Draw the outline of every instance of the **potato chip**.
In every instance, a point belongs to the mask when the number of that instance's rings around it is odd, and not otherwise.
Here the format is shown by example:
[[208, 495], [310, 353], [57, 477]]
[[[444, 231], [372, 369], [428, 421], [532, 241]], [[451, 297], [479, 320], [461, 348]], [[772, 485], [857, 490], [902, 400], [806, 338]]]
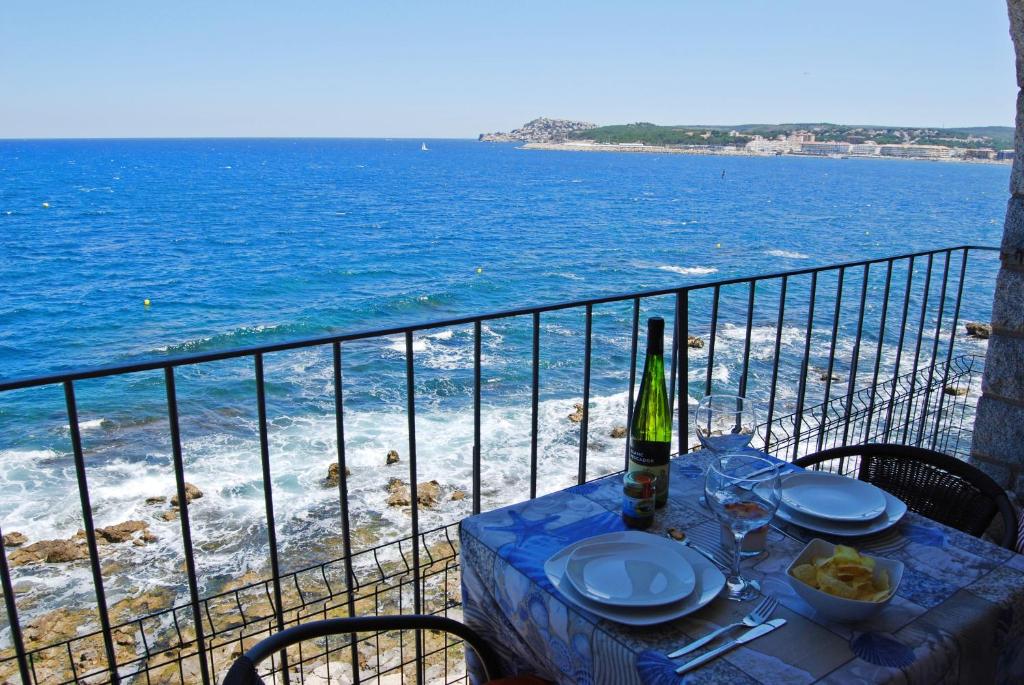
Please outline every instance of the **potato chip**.
[[800, 581], [814, 588], [841, 598], [875, 602], [885, 600], [891, 593], [890, 580], [886, 571], [880, 570], [876, 576], [874, 560], [860, 554], [853, 548], [843, 545], [836, 545], [833, 556], [814, 558], [810, 564], [803, 564], [793, 567], [791, 574]]
[[802, 582], [816, 587], [816, 570], [814, 566], [810, 564], [802, 564], [792, 568], [792, 575]]

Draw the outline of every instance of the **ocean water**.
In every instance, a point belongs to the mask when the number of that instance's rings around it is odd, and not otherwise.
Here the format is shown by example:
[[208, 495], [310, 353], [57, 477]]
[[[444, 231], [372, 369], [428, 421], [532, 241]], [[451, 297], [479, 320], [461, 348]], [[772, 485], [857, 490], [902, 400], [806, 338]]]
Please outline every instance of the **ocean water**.
[[[512, 146], [437, 139], [422, 153], [419, 140], [170, 140], [166, 141], [0, 141], [0, 378], [18, 377], [401, 324], [964, 244], [999, 244], [1010, 169], [1005, 166], [892, 161], [529, 152]], [[225, 361], [177, 371], [186, 476], [206, 493], [191, 510], [203, 591], [242, 571], [266, 569], [266, 531], [252, 362]], [[181, 587], [179, 524], [160, 520], [145, 499], [174, 491], [162, 373], [143, 373], [131, 377], [80, 382], [76, 387], [94, 516], [100, 526], [135, 517], [148, 520], [159, 542], [116, 550], [108, 589], [113, 600], [156, 586]], [[330, 348], [267, 355], [267, 403], [274, 500], [285, 571], [324, 559], [339, 529], [337, 491], [320, 485], [336, 455]], [[394, 337], [344, 345], [345, 427], [354, 522], [362, 547], [409, 533], [408, 514], [383, 505], [389, 476], [408, 477], [404, 338]], [[61, 387], [0, 394], [0, 525], [35, 540], [70, 536], [82, 525]], [[489, 322], [482, 327], [483, 499], [489, 507], [528, 496], [531, 322], [528, 317]], [[447, 493], [471, 486], [472, 326], [435, 329], [415, 337], [418, 458], [420, 480], [437, 479]], [[580, 433], [566, 418], [582, 395], [582, 310], [544, 315], [541, 328], [540, 491], [549, 491], [574, 482]], [[610, 427], [624, 423], [629, 371], [630, 305], [595, 307], [589, 475], [621, 469], [623, 441], [609, 438]], [[15, 573], [27, 617], [61, 603], [90, 601], [85, 567], [20, 567]], [[744, 340], [745, 289], [724, 292], [713, 382], [716, 390], [736, 389]], [[760, 291], [752, 339], [751, 394], [767, 393], [776, 330], [777, 290]], [[784, 320], [779, 406], [793, 401], [807, 316], [797, 308]], [[980, 258], [971, 264], [961, 319], [987, 318], [996, 262]], [[852, 355], [859, 273], [849, 275], [836, 350], [839, 360]], [[823, 295], [812, 344], [815, 364], [829, 352], [832, 301]], [[469, 512], [469, 499], [423, 512], [423, 528], [456, 520]], [[702, 392], [707, 349], [691, 351], [690, 403]], [[693, 295], [690, 333], [706, 335], [709, 300]], [[645, 301], [643, 313], [672, 317], [672, 300]], [[389, 448], [402, 454], [400, 466], [383, 467]], [[984, 343], [964, 340], [958, 351], [984, 352]], [[793, 280], [790, 296], [805, 294], [807, 283]], [[868, 285], [873, 294], [881, 287], [877, 270]]]

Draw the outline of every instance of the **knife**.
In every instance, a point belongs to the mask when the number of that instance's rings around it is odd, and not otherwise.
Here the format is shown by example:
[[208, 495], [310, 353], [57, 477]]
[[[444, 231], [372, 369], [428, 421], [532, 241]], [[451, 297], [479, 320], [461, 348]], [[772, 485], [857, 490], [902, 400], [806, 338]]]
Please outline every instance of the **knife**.
[[689, 661], [675, 670], [676, 674], [682, 674], [708, 662], [739, 645], [749, 642], [770, 632], [786, 624], [786, 619], [779, 618], [767, 622], [759, 626], [754, 627], [735, 639], [719, 647]]

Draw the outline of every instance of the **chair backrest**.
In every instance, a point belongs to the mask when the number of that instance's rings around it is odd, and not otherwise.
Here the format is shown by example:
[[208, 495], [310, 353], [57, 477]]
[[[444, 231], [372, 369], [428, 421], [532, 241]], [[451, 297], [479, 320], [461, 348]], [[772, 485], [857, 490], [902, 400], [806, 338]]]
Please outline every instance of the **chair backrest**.
[[463, 624], [445, 617], [429, 615], [391, 615], [327, 619], [303, 623], [271, 635], [249, 649], [233, 663], [223, 681], [223, 685], [263, 685], [257, 671], [258, 665], [271, 655], [300, 642], [332, 635], [399, 630], [429, 630], [442, 631], [456, 635], [469, 644], [476, 653], [488, 680], [497, 678], [500, 672], [497, 658], [490, 647], [479, 634]]
[[[997, 512], [1003, 517], [1003, 536], [999, 544], [1014, 550], [1018, 522], [1017, 515], [1004, 490], [988, 475], [962, 460], [932, 450], [900, 444], [866, 444], [834, 448], [799, 458], [793, 463], [805, 468], [831, 468], [830, 462], [839, 460], [840, 464], [860, 459], [854, 466], [857, 478], [883, 488], [906, 503], [910, 510], [975, 536], [981, 536], [988, 528]], [[841, 467], [839, 471], [845, 475], [847, 470]]]

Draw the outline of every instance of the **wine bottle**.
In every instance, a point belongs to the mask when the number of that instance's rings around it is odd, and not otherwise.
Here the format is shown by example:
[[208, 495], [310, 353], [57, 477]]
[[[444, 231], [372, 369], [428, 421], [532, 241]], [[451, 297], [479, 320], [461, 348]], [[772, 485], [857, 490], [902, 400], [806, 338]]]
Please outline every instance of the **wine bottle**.
[[655, 490], [655, 505], [658, 509], [667, 503], [669, 484], [669, 461], [671, 437], [671, 418], [666, 387], [663, 355], [664, 341], [664, 319], [652, 316], [648, 321], [648, 334], [646, 358], [638, 398], [634, 407], [630, 429], [629, 460], [628, 469], [630, 473], [641, 471], [656, 475]]

